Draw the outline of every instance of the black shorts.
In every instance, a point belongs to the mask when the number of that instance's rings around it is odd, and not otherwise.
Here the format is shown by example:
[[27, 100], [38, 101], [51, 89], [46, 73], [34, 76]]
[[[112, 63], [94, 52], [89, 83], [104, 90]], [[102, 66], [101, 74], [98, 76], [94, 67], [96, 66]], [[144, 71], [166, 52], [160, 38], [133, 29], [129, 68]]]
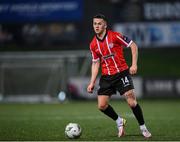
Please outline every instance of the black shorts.
[[110, 96], [117, 93], [115, 92], [117, 91], [122, 95], [127, 91], [132, 90], [130, 89], [134, 89], [134, 87], [132, 79], [130, 73], [129, 75], [129, 70], [124, 70], [126, 71], [123, 71], [114, 75], [102, 75], [100, 79], [99, 84], [100, 87], [98, 91], [98, 95], [106, 95]]

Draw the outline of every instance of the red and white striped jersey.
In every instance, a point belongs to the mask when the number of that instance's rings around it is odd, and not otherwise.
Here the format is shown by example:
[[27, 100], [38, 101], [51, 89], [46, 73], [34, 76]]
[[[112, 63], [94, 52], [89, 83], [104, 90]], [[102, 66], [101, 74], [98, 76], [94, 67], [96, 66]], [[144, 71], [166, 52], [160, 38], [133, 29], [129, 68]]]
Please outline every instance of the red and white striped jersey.
[[90, 50], [92, 54], [92, 61], [94, 62], [99, 60], [101, 61], [102, 75], [112, 75], [128, 69], [128, 66], [125, 60], [123, 53], [123, 47], [129, 47], [132, 42], [128, 37], [122, 35], [122, 34], [108, 30], [106, 34], [102, 40], [101, 40], [96, 36], [94, 36], [94, 37], [90, 44]]

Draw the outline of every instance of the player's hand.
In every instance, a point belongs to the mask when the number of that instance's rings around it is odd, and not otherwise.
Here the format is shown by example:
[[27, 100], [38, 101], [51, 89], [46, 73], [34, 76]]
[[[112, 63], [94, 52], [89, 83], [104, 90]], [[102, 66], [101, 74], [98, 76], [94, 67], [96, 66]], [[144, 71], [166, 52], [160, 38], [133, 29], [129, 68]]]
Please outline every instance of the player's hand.
[[129, 70], [129, 72], [132, 76], [133, 75], [137, 73], [137, 65], [132, 65]]
[[87, 88], [87, 92], [89, 93], [93, 93], [94, 85], [95, 84], [90, 83]]

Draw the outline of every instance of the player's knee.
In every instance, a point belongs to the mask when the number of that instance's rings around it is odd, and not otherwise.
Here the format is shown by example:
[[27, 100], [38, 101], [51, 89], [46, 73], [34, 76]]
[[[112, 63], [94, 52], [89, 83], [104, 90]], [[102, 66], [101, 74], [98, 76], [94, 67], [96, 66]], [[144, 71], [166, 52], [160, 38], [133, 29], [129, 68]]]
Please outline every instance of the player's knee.
[[98, 104], [98, 109], [101, 110], [105, 110], [108, 106], [108, 104], [104, 103], [102, 104]]
[[134, 99], [130, 99], [127, 101], [129, 106], [131, 107], [135, 107], [137, 105], [137, 101]]
[[135, 107], [137, 104], [136, 98], [133, 91], [131, 90], [127, 92], [126, 91], [125, 95], [127, 102], [130, 107]]

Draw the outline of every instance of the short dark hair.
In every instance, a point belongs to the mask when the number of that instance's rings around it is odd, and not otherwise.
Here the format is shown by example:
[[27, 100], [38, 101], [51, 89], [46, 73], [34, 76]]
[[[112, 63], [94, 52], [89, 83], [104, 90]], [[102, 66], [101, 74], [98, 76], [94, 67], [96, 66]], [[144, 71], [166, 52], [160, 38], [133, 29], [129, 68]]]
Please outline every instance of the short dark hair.
[[102, 19], [107, 22], [107, 18], [105, 17], [106, 16], [100, 13], [99, 13], [93, 17], [93, 19], [96, 18]]

